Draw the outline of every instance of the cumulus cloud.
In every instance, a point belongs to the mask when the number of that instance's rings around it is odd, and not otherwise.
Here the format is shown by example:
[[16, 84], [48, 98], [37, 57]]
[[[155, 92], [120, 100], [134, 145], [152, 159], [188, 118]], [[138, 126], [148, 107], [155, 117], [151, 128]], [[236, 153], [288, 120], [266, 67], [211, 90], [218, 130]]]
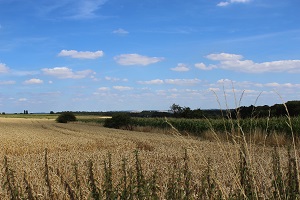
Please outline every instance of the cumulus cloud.
[[19, 98], [18, 101], [21, 102], [25, 102], [29, 100], [26, 98]]
[[247, 3], [251, 1], [252, 0], [229, 0], [227, 1], [222, 1], [217, 4], [217, 6], [222, 7], [228, 6], [229, 5], [233, 3]]
[[57, 55], [63, 57], [68, 57], [82, 59], [95, 59], [103, 56], [104, 55], [103, 51], [94, 51], [96, 52], [84, 51], [68, 50], [63, 50]]
[[24, 81], [24, 84], [42, 84], [43, 82], [43, 80], [34, 78], [32, 79], [31, 79]]
[[161, 61], [165, 59], [161, 57], [150, 57], [137, 54], [120, 54], [122, 55], [115, 56], [114, 59], [118, 64], [123, 65], [141, 65], [145, 66], [147, 65], [156, 63]]
[[6, 65], [7, 64], [1, 63], [0, 64], [0, 73], [6, 73], [10, 70], [9, 69]]
[[213, 65], [206, 66], [204, 63], [197, 63], [196, 62], [195, 67], [202, 70], [212, 70], [213, 68], [217, 68]]
[[80, 79], [85, 78], [94, 73], [92, 70], [88, 70], [78, 71], [75, 72], [71, 69], [67, 67], [57, 67], [53, 68], [46, 68], [42, 69], [42, 70], [44, 74], [56, 77], [60, 79]]
[[118, 81], [122, 81], [126, 82], [129, 80], [127, 79], [122, 79], [114, 77], [110, 77], [106, 76], [105, 79], [105, 80], [114, 82]]
[[118, 29], [113, 31], [114, 34], [122, 35], [126, 35], [130, 33], [129, 32], [121, 28]]
[[146, 84], [153, 85], [162, 84], [165, 82], [163, 80], [159, 79], [153, 79], [155, 80], [145, 81], [138, 81], [139, 84]]
[[227, 6], [231, 3], [228, 2], [220, 2], [216, 5], [222, 7]]
[[182, 63], [178, 63], [177, 67], [173, 68], [171, 68], [172, 71], [183, 72], [189, 71], [190, 70], [187, 66], [187, 65]]
[[243, 58], [243, 56], [235, 54], [224, 53], [221, 53], [217, 54], [210, 54], [205, 57], [211, 60], [222, 61], [238, 60], [244, 59]]
[[98, 91], [107, 91], [111, 90], [107, 87], [102, 87], [98, 88]]
[[182, 85], [193, 85], [197, 84], [201, 82], [202, 81], [196, 78], [194, 79], [164, 79], [166, 80], [157, 79], [146, 81], [138, 81], [139, 84], [146, 84], [150, 85], [161, 84], [165, 84]]
[[190, 70], [187, 66], [187, 65], [182, 63], [178, 63], [176, 67], [170, 69], [173, 71], [180, 72], [186, 72]]
[[283, 60], [267, 62], [257, 63], [251, 60], [243, 60], [243, 56], [242, 55], [223, 53], [219, 53], [221, 54], [211, 54], [205, 57], [211, 60], [218, 61], [220, 63], [212, 67], [217, 68], [229, 70], [242, 72], [249, 73], [255, 73], [276, 72], [283, 72], [296, 73], [300, 73], [300, 60]]
[[126, 91], [134, 89], [132, 87], [124, 86], [113, 86], [113, 89], [121, 91]]
[[202, 81], [196, 78], [194, 79], [167, 79], [166, 78], [165, 83], [169, 84], [182, 85], [193, 85], [197, 84], [201, 82]]
[[235, 81], [228, 79], [221, 79], [216, 82], [218, 83], [222, 83], [220, 84], [227, 83], [232, 83]]
[[[254, 88], [265, 89], [269, 88], [274, 89], [280, 88], [281, 89], [286, 89], [291, 88], [296, 89], [300, 89], [300, 84], [290, 83], [284, 83], [272, 82], [262, 83], [247, 81], [236, 81], [228, 79], [221, 79], [217, 81], [216, 84], [210, 84], [211, 87], [218, 87], [223, 86], [225, 85], [230, 87], [234, 86], [235, 88]], [[250, 89], [246, 89], [248, 90]]]

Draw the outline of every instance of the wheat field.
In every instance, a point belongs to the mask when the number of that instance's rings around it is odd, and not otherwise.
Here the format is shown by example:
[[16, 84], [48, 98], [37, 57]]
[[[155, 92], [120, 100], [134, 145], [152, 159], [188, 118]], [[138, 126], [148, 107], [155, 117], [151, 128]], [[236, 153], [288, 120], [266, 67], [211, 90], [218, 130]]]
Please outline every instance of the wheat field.
[[[134, 151], [137, 150], [145, 176], [151, 176], [154, 170], [157, 172], [157, 184], [161, 195], [167, 190], [167, 182], [173, 169], [184, 163], [183, 157], [187, 149], [189, 168], [192, 174], [192, 182], [200, 184], [201, 178], [208, 165], [208, 160], [210, 160], [212, 173], [224, 197], [228, 197], [231, 191], [240, 187], [237, 169], [239, 165], [239, 146], [228, 142], [209, 141], [183, 136], [172, 130], [167, 133], [147, 133], [104, 128], [101, 125], [75, 122], [77, 123], [58, 124], [52, 119], [30, 119], [0, 118], [0, 159], [7, 157], [10, 166], [13, 170], [19, 189], [24, 192], [27, 188], [22, 184], [24, 177], [29, 182], [36, 198], [41, 199], [50, 199], [45, 181], [45, 152], [47, 148], [47, 162], [52, 189], [56, 199], [70, 199], [62, 182], [62, 178], [67, 181], [72, 182], [74, 178], [74, 166], [77, 166], [82, 192], [85, 200], [89, 198], [87, 164], [90, 159], [94, 163], [93, 168], [96, 180], [100, 183], [104, 176], [103, 172], [104, 162], [111, 153], [113, 176], [114, 183], [119, 181], [122, 175], [121, 168], [123, 158], [127, 159], [128, 168], [134, 167]], [[247, 151], [249, 152], [252, 170], [255, 178], [257, 189], [261, 194], [268, 193], [270, 185], [270, 178], [272, 171], [272, 148], [259, 146], [247, 146]], [[5, 188], [1, 186], [0, 193], [0, 199], [10, 199]], [[283, 160], [286, 156], [285, 149], [278, 149]], [[5, 171], [1, 170], [1, 184], [4, 185]], [[2, 161], [0, 165], [1, 169], [5, 167]], [[158, 198], [163, 199], [162, 195]]]

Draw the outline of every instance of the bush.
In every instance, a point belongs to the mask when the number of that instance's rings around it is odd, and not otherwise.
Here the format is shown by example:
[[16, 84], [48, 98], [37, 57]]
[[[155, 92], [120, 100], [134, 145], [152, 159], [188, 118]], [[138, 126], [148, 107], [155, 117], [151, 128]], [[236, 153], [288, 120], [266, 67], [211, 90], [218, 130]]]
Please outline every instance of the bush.
[[104, 127], [113, 128], [119, 129], [120, 128], [130, 129], [131, 125], [131, 118], [129, 114], [124, 113], [113, 114], [112, 118], [108, 119], [105, 120]]
[[57, 117], [56, 121], [60, 123], [65, 123], [73, 121], [76, 121], [77, 120], [75, 115], [71, 112], [64, 112], [62, 113]]

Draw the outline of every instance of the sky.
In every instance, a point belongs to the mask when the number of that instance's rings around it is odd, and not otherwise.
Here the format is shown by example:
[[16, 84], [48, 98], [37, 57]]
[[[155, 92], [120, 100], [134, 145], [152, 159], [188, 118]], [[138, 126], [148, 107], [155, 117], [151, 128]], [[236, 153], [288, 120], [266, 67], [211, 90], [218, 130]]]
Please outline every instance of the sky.
[[300, 100], [300, 0], [294, 0], [160, 0], [4, 0], [0, 0], [0, 112], [10, 113], [28, 111], [33, 112], [137, 110], [168, 110], [173, 103], [185, 107], [205, 109], [234, 108], [239, 106], [262, 105], [271, 105], [293, 100]]

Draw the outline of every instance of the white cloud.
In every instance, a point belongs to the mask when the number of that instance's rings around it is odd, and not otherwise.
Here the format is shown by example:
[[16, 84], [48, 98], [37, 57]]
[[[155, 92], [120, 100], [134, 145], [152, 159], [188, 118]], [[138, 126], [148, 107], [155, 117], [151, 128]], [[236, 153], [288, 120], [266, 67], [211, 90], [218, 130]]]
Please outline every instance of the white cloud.
[[29, 99], [25, 98], [21, 98], [17, 100], [20, 102], [25, 102]]
[[24, 84], [42, 84], [43, 82], [43, 80], [34, 78], [29, 80], [24, 81]]
[[73, 70], [68, 68], [69, 67], [56, 67], [54, 68], [46, 68], [42, 69], [43, 73], [47, 75], [54, 76], [61, 79], [80, 79], [85, 78], [94, 73], [92, 70], [85, 70], [81, 71], [73, 72]]
[[296, 88], [300, 89], [300, 84], [285, 83], [281, 83], [273, 82], [271, 83], [261, 84], [266, 87], [279, 88]]
[[129, 80], [127, 79], [122, 79], [113, 77], [109, 77], [107, 76], [106, 75], [105, 80], [110, 81], [116, 82], [117, 81], [122, 81], [126, 82]]
[[231, 3], [228, 2], [220, 2], [216, 5], [222, 7], [227, 6]]
[[113, 57], [115, 58], [114, 59], [118, 64], [123, 65], [141, 65], [145, 66], [151, 64], [159, 62], [165, 59], [161, 57], [149, 57], [137, 54], [122, 54], [118, 56]]
[[63, 50], [57, 55], [59, 56], [66, 57], [68, 56], [72, 58], [87, 59], [95, 59], [103, 56], [104, 55], [103, 51], [94, 51], [96, 52], [84, 51], [68, 50]]
[[9, 69], [6, 65], [7, 64], [1, 63], [0, 64], [0, 73], [6, 73], [10, 70]]
[[197, 84], [201, 82], [202, 81], [196, 78], [194, 79], [167, 79], [166, 78], [165, 83], [169, 84], [182, 85], [193, 85]]
[[122, 35], [126, 35], [130, 33], [129, 32], [121, 28], [118, 29], [113, 31], [114, 34]]
[[98, 91], [107, 91], [111, 90], [107, 87], [102, 87], [98, 88]]
[[231, 3], [246, 3], [252, 1], [250, 0], [230, 0]]
[[226, 1], [222, 1], [217, 4], [217, 6], [224, 7], [229, 5], [233, 3], [247, 3], [251, 1], [252, 0], [230, 0]]
[[195, 67], [202, 70], [212, 70], [213, 68], [217, 68], [213, 65], [206, 66], [204, 63], [197, 63], [196, 62]]
[[217, 54], [210, 54], [205, 57], [211, 60], [222, 61], [238, 60], [242, 59], [243, 57], [243, 56], [235, 54], [224, 53], [221, 53]]
[[16, 83], [16, 81], [0, 81], [0, 85], [12, 85]]
[[162, 84], [165, 82], [163, 80], [159, 79], [153, 79], [155, 80], [145, 81], [138, 81], [139, 84], [147, 84], [151, 85], [154, 84]]
[[189, 71], [190, 70], [187, 66], [187, 65], [182, 63], [178, 63], [177, 67], [173, 68], [171, 68], [172, 71], [183, 72]]
[[226, 83], [230, 83], [235, 82], [229, 79], [221, 79], [216, 82], [218, 83], [222, 83], [220, 84]]
[[113, 86], [113, 89], [121, 91], [126, 91], [134, 89], [132, 87], [124, 86]]
[[208, 92], [209, 91], [219, 92], [220, 90], [220, 88], [208, 88]]
[[279, 83], [273, 82], [271, 83], [264, 84], [264, 86], [269, 87], [278, 87], [281, 85]]
[[224, 53], [219, 53], [221, 54], [211, 54], [207, 56], [206, 57], [211, 60], [217, 61], [221, 62], [213, 67], [223, 69], [243, 72], [250, 73], [254, 73], [275, 72], [283, 72], [296, 73], [300, 73], [300, 60], [283, 60], [267, 62], [257, 63], [251, 60], [242, 60], [244, 56], [240, 55]]

